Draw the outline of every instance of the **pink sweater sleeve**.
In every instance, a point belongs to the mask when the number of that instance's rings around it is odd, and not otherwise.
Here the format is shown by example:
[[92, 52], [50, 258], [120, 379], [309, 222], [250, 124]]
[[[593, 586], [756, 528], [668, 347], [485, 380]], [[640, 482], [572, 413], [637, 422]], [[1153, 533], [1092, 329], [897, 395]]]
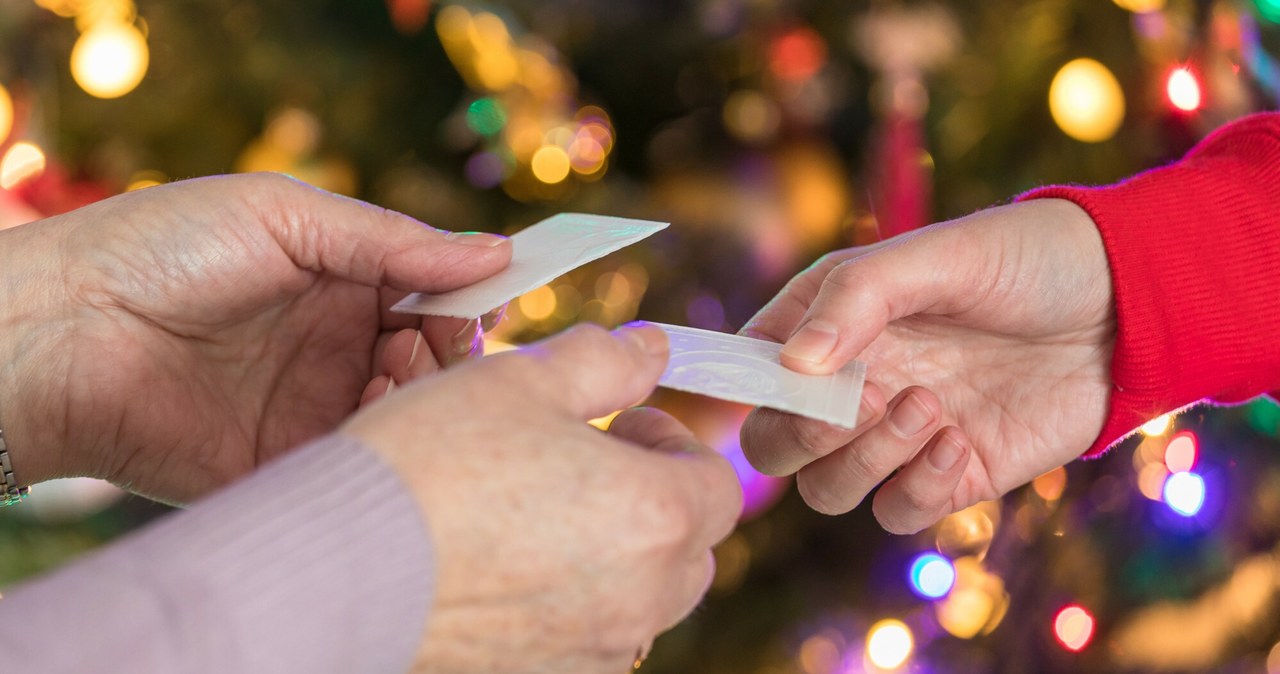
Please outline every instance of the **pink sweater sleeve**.
[[128, 672], [132, 674], [255, 673], [401, 673], [408, 670], [422, 637], [433, 592], [433, 555], [427, 528], [411, 494], [390, 467], [355, 440], [331, 435], [291, 454], [183, 512], [177, 513], [64, 569], [13, 589], [0, 600], [0, 658], [6, 671], [47, 673]]
[[1063, 198], [1078, 204], [1093, 218], [1103, 237], [1114, 283], [1118, 330], [1112, 366], [1113, 386], [1109, 414], [1100, 436], [1086, 455], [1097, 455], [1147, 420], [1205, 398], [1223, 402], [1239, 402], [1280, 388], [1280, 349], [1270, 340], [1280, 332], [1280, 113], [1253, 115], [1219, 129], [1176, 163], [1107, 187], [1046, 187], [1028, 193], [1021, 198]]

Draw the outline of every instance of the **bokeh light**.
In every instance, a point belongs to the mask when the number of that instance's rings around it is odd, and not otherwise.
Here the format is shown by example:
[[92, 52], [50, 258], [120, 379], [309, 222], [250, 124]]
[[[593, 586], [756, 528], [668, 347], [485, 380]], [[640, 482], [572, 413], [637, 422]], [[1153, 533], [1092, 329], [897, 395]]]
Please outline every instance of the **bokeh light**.
[[728, 97], [723, 107], [723, 120], [726, 128], [735, 138], [748, 143], [762, 143], [770, 140], [776, 135], [781, 123], [781, 113], [776, 103], [760, 91], [748, 89], [735, 92]]
[[867, 656], [876, 667], [889, 670], [896, 669], [905, 663], [910, 656], [914, 645], [911, 631], [905, 624], [897, 620], [888, 619], [877, 622], [869, 631], [866, 648]]
[[0, 146], [6, 141], [13, 127], [14, 117], [14, 108], [12, 98], [3, 84], [0, 84]]
[[1198, 439], [1196, 435], [1188, 430], [1175, 435], [1169, 442], [1165, 449], [1164, 456], [1164, 463], [1169, 473], [1176, 473], [1189, 471], [1193, 469], [1197, 461], [1198, 455]]
[[508, 173], [508, 166], [506, 161], [495, 152], [482, 151], [475, 154], [468, 159], [464, 168], [464, 173], [468, 181], [472, 186], [482, 189], [487, 189], [495, 187], [501, 183]]
[[501, 104], [496, 100], [490, 97], [482, 97], [471, 103], [466, 114], [466, 122], [469, 128], [482, 136], [489, 136], [499, 133], [506, 124], [506, 114]]
[[1167, 1], [1164, 0], [1114, 0], [1116, 5], [1130, 12], [1141, 14], [1163, 10]]
[[994, 536], [999, 508], [992, 502], [982, 502], [946, 517], [939, 526], [936, 537], [936, 547], [943, 554], [953, 559], [965, 557], [983, 558], [990, 546]]
[[1071, 651], [1079, 651], [1086, 647], [1093, 637], [1095, 622], [1093, 616], [1083, 607], [1076, 605], [1066, 607], [1059, 611], [1054, 620], [1054, 635], [1063, 647]]
[[531, 168], [535, 177], [540, 181], [547, 184], [557, 184], [562, 182], [569, 176], [572, 166], [570, 158], [564, 149], [554, 145], [545, 145], [532, 156]]
[[935, 615], [939, 624], [945, 631], [958, 638], [969, 639], [992, 632], [1000, 623], [1009, 607], [1009, 596], [1000, 577], [987, 571], [979, 560], [973, 557], [966, 557], [953, 560], [957, 578], [948, 596], [935, 604]]
[[94, 25], [80, 36], [71, 52], [71, 71], [75, 80], [87, 93], [98, 98], [111, 99], [125, 95], [137, 87], [146, 74], [149, 63], [149, 52], [145, 38], [138, 28], [128, 23], [113, 21], [104, 21]]
[[47, 161], [45, 153], [36, 145], [26, 142], [20, 142], [11, 146], [0, 161], [0, 188], [11, 189], [26, 181], [37, 177], [43, 173], [46, 167]]
[[807, 638], [800, 646], [798, 657], [801, 667], [806, 674], [832, 674], [837, 671], [841, 664], [842, 656], [840, 646], [831, 634], [821, 633]]
[[1117, 132], [1125, 116], [1125, 101], [1123, 92], [1114, 75], [1102, 64], [1087, 57], [1071, 61], [1061, 68], [1052, 81], [1049, 94], [1050, 111], [1055, 122], [1068, 136], [1083, 142], [1101, 142], [1109, 139]]
[[1063, 494], [1067, 481], [1067, 473], [1064, 467], [1058, 467], [1035, 478], [1032, 483], [1032, 489], [1040, 498], [1047, 502], [1057, 501]]
[[1192, 112], [1200, 108], [1202, 100], [1201, 86], [1195, 75], [1188, 68], [1182, 67], [1171, 71], [1167, 80], [1166, 91], [1170, 104], [1181, 111]]
[[1265, 19], [1273, 23], [1280, 23], [1280, 0], [1255, 0], [1255, 3], [1261, 16]]
[[776, 76], [784, 81], [799, 82], [811, 78], [824, 66], [827, 56], [826, 46], [821, 36], [811, 28], [799, 27], [780, 35], [770, 46], [769, 59], [771, 69]]
[[1172, 475], [1166, 480], [1163, 489], [1163, 500], [1173, 511], [1186, 517], [1193, 517], [1199, 513], [1205, 502], [1206, 491], [1204, 480], [1200, 475], [1189, 472], [1181, 472]]
[[1172, 423], [1172, 414], [1164, 414], [1153, 419], [1147, 422], [1140, 427], [1140, 431], [1145, 435], [1149, 437], [1158, 436], [1164, 434], [1170, 427]]
[[956, 572], [954, 565], [947, 558], [935, 553], [926, 553], [917, 557], [911, 565], [909, 575], [911, 586], [916, 593], [924, 598], [935, 599], [946, 596], [955, 584]]
[[1140, 493], [1145, 497], [1154, 501], [1160, 501], [1163, 497], [1163, 489], [1169, 473], [1163, 463], [1151, 462], [1142, 467], [1137, 476], [1137, 485]]
[[520, 297], [518, 301], [519, 311], [530, 320], [537, 321], [545, 320], [553, 315], [556, 309], [557, 299], [555, 291], [549, 286], [544, 285]]

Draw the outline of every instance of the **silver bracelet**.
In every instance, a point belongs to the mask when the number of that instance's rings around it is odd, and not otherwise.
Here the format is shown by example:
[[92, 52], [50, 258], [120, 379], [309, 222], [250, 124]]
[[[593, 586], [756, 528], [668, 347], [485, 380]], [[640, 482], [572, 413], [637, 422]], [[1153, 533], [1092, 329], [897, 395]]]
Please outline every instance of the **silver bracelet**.
[[14, 475], [2, 429], [0, 429], [0, 507], [13, 505], [21, 502], [30, 493], [30, 487], [20, 487]]

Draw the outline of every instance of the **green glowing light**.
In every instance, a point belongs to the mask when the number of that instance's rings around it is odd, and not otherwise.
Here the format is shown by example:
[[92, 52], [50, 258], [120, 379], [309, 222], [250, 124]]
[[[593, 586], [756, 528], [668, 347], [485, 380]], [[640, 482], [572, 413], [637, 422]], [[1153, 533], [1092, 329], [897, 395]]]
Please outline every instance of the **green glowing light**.
[[1255, 3], [1261, 16], [1267, 20], [1274, 23], [1280, 23], [1280, 0], [1255, 0]]
[[476, 100], [469, 106], [466, 116], [466, 121], [469, 127], [477, 133], [486, 136], [491, 136], [501, 131], [507, 122], [506, 115], [500, 103], [493, 99], [488, 97]]

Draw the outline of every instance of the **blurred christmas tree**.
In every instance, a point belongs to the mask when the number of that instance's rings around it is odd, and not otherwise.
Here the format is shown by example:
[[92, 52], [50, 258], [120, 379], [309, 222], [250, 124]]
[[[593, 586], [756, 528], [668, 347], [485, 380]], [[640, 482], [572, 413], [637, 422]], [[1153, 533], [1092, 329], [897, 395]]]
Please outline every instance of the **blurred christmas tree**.
[[[240, 170], [275, 170], [386, 205], [445, 228], [511, 231], [559, 210], [580, 210], [669, 220], [675, 225], [647, 245], [607, 258], [518, 300], [494, 343], [530, 340], [582, 320], [614, 324], [638, 317], [724, 330], [735, 329], [817, 254], [970, 212], [1048, 182], [1105, 183], [1178, 156], [1212, 127], [1280, 101], [1280, 71], [1267, 52], [1280, 44], [1277, 0], [990, 0], [981, 3], [814, 0], [511, 0], [480, 3], [223, 0], [7, 0], [0, 13], [0, 227], [60, 212], [113, 193], [181, 178]], [[864, 671], [963, 672], [1191, 671], [1280, 672], [1280, 462], [1275, 461], [1280, 409], [1266, 400], [1231, 409], [1196, 409], [1095, 461], [1051, 473], [1001, 501], [971, 508], [916, 536], [895, 538], [881, 532], [865, 509], [834, 520], [812, 514], [779, 481], [762, 478], [742, 462], [735, 435], [745, 409], [662, 392], [655, 399], [736, 461], [748, 496], [748, 520], [718, 551], [719, 574], [704, 609], [660, 641], [644, 671], [678, 673], [845, 674]], [[0, 586], [45, 570], [161, 512], [133, 498], [104, 509], [95, 487], [71, 486], [0, 514], [0, 571]], [[41, 498], [63, 509], [52, 514], [33, 507]]]

